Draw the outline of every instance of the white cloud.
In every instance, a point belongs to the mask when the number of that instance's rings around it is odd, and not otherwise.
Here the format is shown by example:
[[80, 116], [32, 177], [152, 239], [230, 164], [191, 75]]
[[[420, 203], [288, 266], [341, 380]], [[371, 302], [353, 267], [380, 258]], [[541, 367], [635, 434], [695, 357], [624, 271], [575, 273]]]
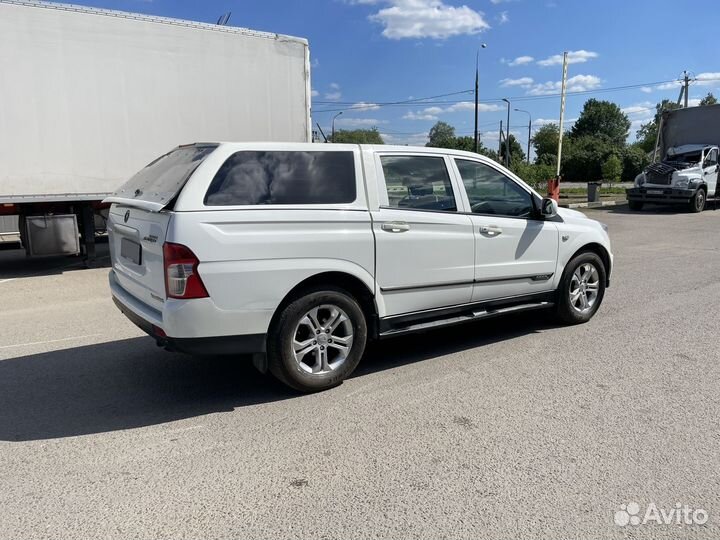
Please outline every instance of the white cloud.
[[388, 123], [388, 120], [381, 120], [373, 118], [360, 118], [344, 117], [340, 116], [336, 122], [338, 125], [349, 126], [375, 126]]
[[508, 63], [509, 66], [513, 66], [524, 65], [530, 63], [534, 61], [534, 57], [525, 55], [517, 57], [516, 58]]
[[434, 121], [439, 120], [437, 116], [430, 113], [426, 113], [420, 112], [408, 111], [402, 118], [406, 120], [417, 120], [430, 121]]
[[640, 91], [644, 93], [652, 93], [653, 89], [650, 87], [644, 86], [640, 88]]
[[358, 112], [364, 112], [376, 110], [380, 109], [380, 106], [375, 103], [359, 102], [352, 105], [349, 109], [355, 110]]
[[513, 1], [514, 0], [490, 0], [492, 4], [497, 5], [497, 4], [506, 3]]
[[311, 67], [314, 68], [318, 68], [320, 64], [319, 60], [316, 58], [314, 58], [311, 63]]
[[699, 106], [701, 101], [701, 99], [699, 98], [690, 98], [688, 101], [688, 106], [691, 107]]
[[311, 92], [311, 97], [315, 97], [319, 96], [319, 92], [318, 91], [313, 89]]
[[[601, 80], [599, 77], [592, 75], [577, 75], [567, 79], [567, 86], [566, 88], [568, 92], [580, 92], [594, 89], [600, 86]], [[561, 81], [549, 81], [544, 83], [539, 83], [532, 86], [527, 93], [529, 95], [545, 95], [561, 93]]]
[[529, 87], [533, 84], [534, 80], [529, 77], [520, 77], [522, 78], [514, 79], [506, 78], [499, 81], [501, 87], [506, 87], [519, 86], [525, 88]]
[[656, 86], [657, 91], [658, 90], [666, 90], [675, 89], [679, 90], [682, 83], [682, 81], [670, 81], [672, 82], [667, 82]]
[[474, 10], [465, 5], [458, 7], [447, 5], [441, 0], [362, 0], [358, 2], [354, 3], [375, 4], [381, 4], [385, 5], [368, 19], [383, 26], [382, 36], [391, 39], [421, 38], [444, 39], [457, 35], [476, 34], [491, 27], [485, 20], [482, 13]]
[[330, 92], [325, 93], [325, 99], [333, 101], [341, 100], [342, 95], [339, 84], [333, 82], [329, 85], [331, 90]]
[[[584, 50], [580, 50], [576, 51], [568, 51], [568, 64], [581, 63], [587, 62], [590, 59], [597, 58], [599, 55], [595, 52]], [[546, 67], [546, 66], [561, 65], [563, 61], [563, 54], [557, 54], [537, 62], [538, 65]]]
[[510, 21], [508, 14], [508, 11], [502, 11], [497, 17], [499, 24], [504, 24]]
[[694, 79], [692, 84], [699, 86], [703, 86], [714, 85], [720, 83], [720, 72], [705, 72], [697, 75]]
[[[410, 111], [403, 116], [403, 119], [410, 120], [417, 120], [434, 121], [439, 119], [439, 115], [464, 111], [474, 111], [475, 106], [474, 102], [465, 101], [453, 104], [445, 108], [434, 106], [426, 108], [420, 111]], [[478, 103], [478, 112], [493, 112], [505, 110], [505, 107], [497, 104]]]
[[655, 104], [646, 101], [622, 108], [621, 107], [621, 111], [627, 115], [636, 118], [639, 116], [647, 117], [648, 116], [653, 116], [655, 111]]

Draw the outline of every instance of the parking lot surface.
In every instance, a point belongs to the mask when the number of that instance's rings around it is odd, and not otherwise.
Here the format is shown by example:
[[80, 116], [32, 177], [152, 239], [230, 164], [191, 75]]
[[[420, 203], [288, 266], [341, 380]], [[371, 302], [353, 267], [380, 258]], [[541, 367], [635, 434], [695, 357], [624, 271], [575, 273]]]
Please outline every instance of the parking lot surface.
[[[163, 351], [121, 315], [109, 298], [106, 267], [86, 270], [70, 259], [26, 262], [16, 251], [0, 251], [0, 538], [624, 538], [720, 538], [720, 210], [694, 215], [663, 208], [635, 214], [620, 207], [587, 213], [609, 224], [616, 260], [610, 289], [597, 316], [589, 324], [564, 328], [541, 311], [398, 338], [371, 347], [354, 376], [335, 390], [301, 397], [254, 370], [247, 358], [192, 358]], [[707, 511], [708, 523], [616, 525], [614, 515], [630, 502], [670, 510], [679, 504]]]

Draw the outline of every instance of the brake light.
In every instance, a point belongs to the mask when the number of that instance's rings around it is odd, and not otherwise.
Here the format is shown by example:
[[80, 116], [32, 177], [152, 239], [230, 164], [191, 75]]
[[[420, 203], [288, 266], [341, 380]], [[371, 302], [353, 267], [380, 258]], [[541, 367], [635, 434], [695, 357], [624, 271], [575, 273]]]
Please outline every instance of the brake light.
[[192, 251], [184, 245], [167, 242], [163, 246], [163, 255], [165, 275], [166, 294], [168, 298], [187, 299], [208, 297], [209, 295], [200, 277], [197, 269], [199, 261]]

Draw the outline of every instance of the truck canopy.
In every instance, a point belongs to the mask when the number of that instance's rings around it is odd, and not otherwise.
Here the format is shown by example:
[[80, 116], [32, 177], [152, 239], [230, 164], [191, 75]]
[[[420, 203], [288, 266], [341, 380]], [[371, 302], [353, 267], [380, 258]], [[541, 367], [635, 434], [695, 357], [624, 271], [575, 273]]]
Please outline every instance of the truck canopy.
[[665, 158], [672, 147], [675, 154], [685, 153], [678, 150], [684, 146], [693, 145], [699, 148], [699, 152], [704, 146], [720, 146], [720, 105], [710, 105], [671, 110], [663, 113], [659, 148], [660, 152], [659, 159]]

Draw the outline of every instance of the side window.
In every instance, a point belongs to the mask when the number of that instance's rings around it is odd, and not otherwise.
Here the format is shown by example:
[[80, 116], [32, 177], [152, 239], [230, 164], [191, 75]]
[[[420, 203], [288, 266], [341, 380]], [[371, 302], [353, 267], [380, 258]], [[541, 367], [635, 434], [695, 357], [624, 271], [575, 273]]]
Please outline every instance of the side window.
[[356, 198], [356, 181], [353, 152], [337, 151], [241, 151], [232, 155], [221, 167], [211, 182], [204, 200], [206, 206], [299, 204], [336, 204], [353, 202]]
[[389, 207], [402, 208], [447, 211], [456, 211], [457, 207], [449, 175], [443, 157], [427, 156], [381, 156], [380, 159], [384, 173], [389, 202]]
[[516, 217], [531, 217], [533, 210], [532, 195], [502, 173], [491, 167], [482, 163], [468, 160], [456, 159], [455, 161], [459, 170], [470, 204], [473, 213]]
[[713, 148], [706, 158], [704, 167], [707, 167], [715, 165], [717, 165], [718, 161], [718, 150]]

